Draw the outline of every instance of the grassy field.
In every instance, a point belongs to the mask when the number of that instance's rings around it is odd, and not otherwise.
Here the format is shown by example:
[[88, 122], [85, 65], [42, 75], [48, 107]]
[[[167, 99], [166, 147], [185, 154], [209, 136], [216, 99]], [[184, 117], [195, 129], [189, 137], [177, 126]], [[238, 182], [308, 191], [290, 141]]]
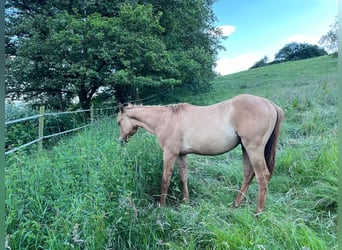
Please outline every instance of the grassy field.
[[209, 104], [224, 100], [241, 93], [251, 93], [269, 98], [282, 107], [285, 113], [285, 121], [282, 128], [275, 171], [270, 182], [265, 212], [258, 217], [253, 214], [256, 208], [257, 186], [254, 180], [242, 207], [235, 209], [231, 207], [242, 180], [242, 161], [240, 146], [227, 154], [214, 157], [189, 155], [189, 176], [190, 204], [181, 204], [181, 187], [176, 167], [169, 191], [168, 205], [162, 209], [157, 206], [162, 170], [161, 152], [154, 136], [140, 130], [125, 148], [117, 144], [118, 132], [115, 118], [109, 118], [74, 136], [61, 141], [52, 149], [39, 154], [16, 153], [7, 157], [6, 178], [6, 228], [8, 244], [11, 249], [277, 249], [324, 250], [337, 249], [336, 229], [337, 217], [337, 120], [336, 116], [337, 102], [336, 58], [325, 56], [312, 59], [274, 65], [217, 78], [210, 93], [193, 96], [177, 93], [169, 100], [202, 104]]

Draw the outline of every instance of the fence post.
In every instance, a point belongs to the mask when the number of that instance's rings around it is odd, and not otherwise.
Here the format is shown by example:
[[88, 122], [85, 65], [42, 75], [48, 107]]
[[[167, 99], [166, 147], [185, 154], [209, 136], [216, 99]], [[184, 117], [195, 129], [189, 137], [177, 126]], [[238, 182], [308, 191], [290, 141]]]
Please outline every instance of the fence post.
[[140, 99], [139, 90], [140, 89], [136, 88], [136, 95], [137, 103], [140, 103]]
[[40, 106], [40, 112], [39, 123], [38, 140], [39, 138], [38, 145], [38, 152], [42, 152], [41, 151], [43, 147], [44, 128], [44, 114], [45, 108], [44, 106]]
[[94, 115], [94, 104], [91, 104], [90, 113], [90, 117], [91, 123], [93, 123], [95, 118]]

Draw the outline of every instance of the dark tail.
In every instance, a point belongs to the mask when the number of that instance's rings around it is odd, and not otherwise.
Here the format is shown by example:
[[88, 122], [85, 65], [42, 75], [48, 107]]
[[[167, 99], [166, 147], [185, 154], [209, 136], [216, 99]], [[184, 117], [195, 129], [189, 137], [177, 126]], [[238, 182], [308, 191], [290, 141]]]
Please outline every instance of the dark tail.
[[270, 179], [272, 175], [272, 174], [275, 164], [275, 158], [277, 146], [277, 144], [280, 132], [280, 125], [284, 118], [283, 113], [283, 111], [279, 107], [274, 104], [273, 104], [277, 112], [277, 120], [273, 131], [265, 147], [264, 155], [268, 169], [270, 174]]

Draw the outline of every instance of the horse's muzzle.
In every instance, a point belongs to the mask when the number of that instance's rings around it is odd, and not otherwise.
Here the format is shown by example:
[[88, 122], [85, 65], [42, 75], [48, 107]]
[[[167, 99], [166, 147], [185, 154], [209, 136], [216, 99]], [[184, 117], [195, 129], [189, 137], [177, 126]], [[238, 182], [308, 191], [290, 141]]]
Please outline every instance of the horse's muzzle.
[[118, 144], [119, 142], [121, 146], [124, 146], [125, 144], [125, 142], [122, 137], [119, 137], [118, 142]]

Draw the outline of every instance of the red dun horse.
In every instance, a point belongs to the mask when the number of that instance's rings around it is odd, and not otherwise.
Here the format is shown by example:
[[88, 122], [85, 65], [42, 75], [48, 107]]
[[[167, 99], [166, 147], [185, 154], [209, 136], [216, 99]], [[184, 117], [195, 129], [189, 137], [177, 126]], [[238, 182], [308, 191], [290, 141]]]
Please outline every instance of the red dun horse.
[[129, 105], [125, 107], [121, 106], [117, 121], [120, 128], [120, 142], [126, 142], [140, 127], [156, 135], [163, 152], [163, 172], [161, 190], [160, 205], [164, 206], [175, 161], [178, 163], [180, 176], [183, 187], [183, 201], [189, 201], [189, 196], [187, 182], [188, 178], [186, 154], [216, 155], [228, 152], [240, 144], [242, 148], [244, 169], [244, 175], [241, 188], [235, 200], [234, 206], [238, 207], [242, 201], [252, 180], [255, 175], [258, 185], [258, 197], [256, 213], [263, 212], [265, 204], [268, 185], [275, 163], [275, 153], [281, 123], [283, 119], [283, 113], [281, 109], [269, 100], [251, 95], [243, 94], [229, 100], [209, 106], [196, 106], [188, 104], [179, 104], [163, 106], [139, 106]]

